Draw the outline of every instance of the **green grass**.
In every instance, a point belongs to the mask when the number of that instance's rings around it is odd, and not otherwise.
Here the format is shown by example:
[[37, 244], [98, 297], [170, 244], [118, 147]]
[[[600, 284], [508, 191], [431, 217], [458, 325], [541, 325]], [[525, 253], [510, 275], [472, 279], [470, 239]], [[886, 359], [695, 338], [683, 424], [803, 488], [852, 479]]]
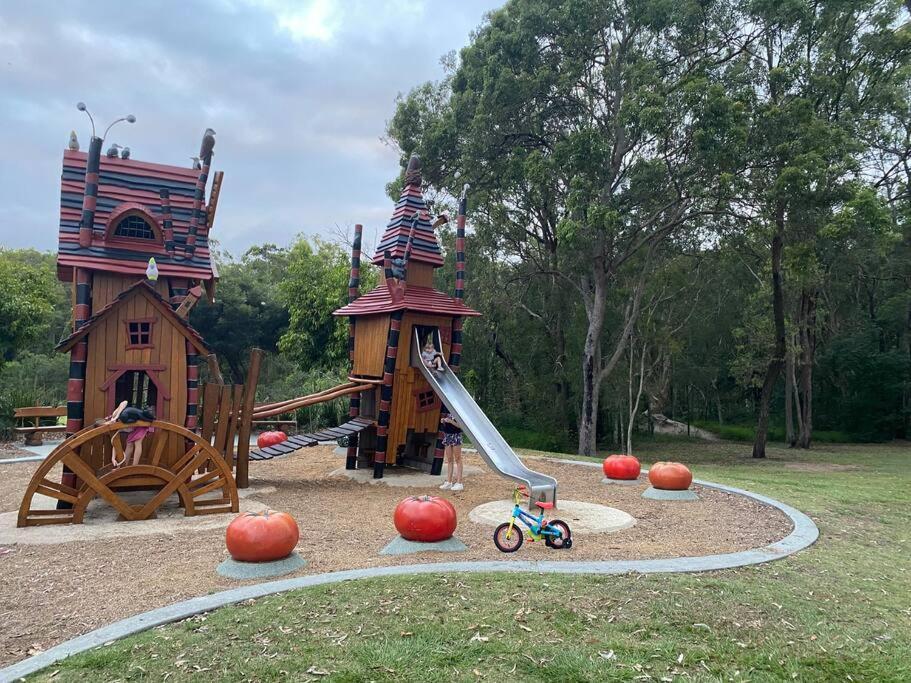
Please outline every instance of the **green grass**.
[[69, 659], [37, 676], [37, 680], [68, 681], [103, 680], [192, 680], [471, 681], [738, 680], [761, 681], [911, 681], [911, 449], [906, 445], [830, 445], [805, 453], [771, 447], [766, 462], [749, 459], [749, 445], [725, 442], [709, 444], [682, 440], [645, 443], [638, 453], [644, 462], [675, 458], [690, 463], [698, 476], [768, 494], [808, 512], [822, 529], [817, 545], [785, 560], [756, 567], [694, 575], [603, 576], [539, 575], [448, 575], [377, 579], [296, 591], [221, 610], [133, 637]]
[[[694, 420], [691, 424], [718, 435], [721, 439], [743, 442], [753, 442], [755, 437], [755, 424], [721, 424], [717, 422], [702, 420]], [[842, 431], [813, 429], [813, 443], [845, 443], [854, 442], [859, 443], [877, 441], [869, 436], [857, 435]], [[770, 424], [768, 438], [770, 442], [785, 443], [786, 439], [785, 427]]]

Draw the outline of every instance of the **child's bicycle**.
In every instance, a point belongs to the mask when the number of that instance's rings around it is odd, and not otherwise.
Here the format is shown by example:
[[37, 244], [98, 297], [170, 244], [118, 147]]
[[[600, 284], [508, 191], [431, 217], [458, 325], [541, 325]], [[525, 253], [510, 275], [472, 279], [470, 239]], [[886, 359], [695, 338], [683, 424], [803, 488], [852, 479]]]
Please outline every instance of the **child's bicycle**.
[[[568, 524], [560, 520], [552, 520], [548, 522], [544, 518], [545, 511], [554, 507], [552, 502], [537, 502], [537, 506], [542, 509], [541, 517], [536, 517], [521, 508], [520, 504], [521, 496], [527, 496], [524, 486], [518, 486], [514, 489], [513, 498], [515, 503], [510, 521], [499, 525], [494, 532], [493, 539], [496, 546], [501, 552], [508, 553], [517, 551], [522, 545], [527, 532], [530, 543], [543, 539], [547, 547], [555, 549], [569, 549], [572, 545], [571, 531]], [[527, 529], [526, 533], [518, 526], [520, 521]]]

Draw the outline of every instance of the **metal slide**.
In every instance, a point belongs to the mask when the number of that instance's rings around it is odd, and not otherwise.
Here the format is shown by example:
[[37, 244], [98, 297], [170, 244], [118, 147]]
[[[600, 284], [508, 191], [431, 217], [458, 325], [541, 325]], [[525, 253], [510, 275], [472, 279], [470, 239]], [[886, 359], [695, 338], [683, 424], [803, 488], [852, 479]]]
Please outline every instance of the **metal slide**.
[[[556, 503], [557, 482], [554, 478], [529, 469], [520, 460], [446, 363], [442, 372], [437, 372], [426, 367], [420, 357], [421, 340], [415, 328], [411, 349], [411, 365], [420, 369], [423, 375], [446, 405], [463, 430], [469, 437], [488, 466], [502, 476], [525, 485], [528, 491], [530, 509], [539, 501]], [[437, 349], [442, 349], [437, 329], [435, 342]]]

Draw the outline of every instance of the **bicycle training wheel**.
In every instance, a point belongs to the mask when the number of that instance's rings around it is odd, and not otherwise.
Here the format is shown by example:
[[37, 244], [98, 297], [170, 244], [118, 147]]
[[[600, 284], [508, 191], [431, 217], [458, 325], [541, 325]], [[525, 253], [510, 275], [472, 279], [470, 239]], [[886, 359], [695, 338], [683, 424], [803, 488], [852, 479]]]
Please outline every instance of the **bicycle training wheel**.
[[524, 533], [517, 525], [513, 525], [511, 534], [509, 533], [510, 523], [503, 523], [497, 527], [493, 535], [493, 539], [496, 546], [501, 552], [508, 553], [515, 552], [521, 547], [524, 540]]
[[545, 535], [545, 544], [549, 547], [555, 549], [569, 549], [572, 545], [571, 532], [568, 524], [560, 520], [553, 520], [548, 523], [547, 528], [553, 530], [560, 532], [560, 536], [556, 537], [551, 535]]

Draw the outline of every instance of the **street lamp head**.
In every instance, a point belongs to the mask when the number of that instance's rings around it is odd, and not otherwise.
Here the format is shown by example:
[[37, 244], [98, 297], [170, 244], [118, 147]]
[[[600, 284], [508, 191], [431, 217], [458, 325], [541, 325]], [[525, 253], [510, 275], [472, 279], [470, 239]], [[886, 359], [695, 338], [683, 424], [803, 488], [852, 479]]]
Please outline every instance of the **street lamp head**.
[[87, 107], [86, 107], [85, 103], [81, 101], [77, 103], [77, 110], [82, 111], [86, 111]]
[[136, 118], [134, 115], [130, 114], [126, 116], [126, 121], [131, 124], [136, 122]]

